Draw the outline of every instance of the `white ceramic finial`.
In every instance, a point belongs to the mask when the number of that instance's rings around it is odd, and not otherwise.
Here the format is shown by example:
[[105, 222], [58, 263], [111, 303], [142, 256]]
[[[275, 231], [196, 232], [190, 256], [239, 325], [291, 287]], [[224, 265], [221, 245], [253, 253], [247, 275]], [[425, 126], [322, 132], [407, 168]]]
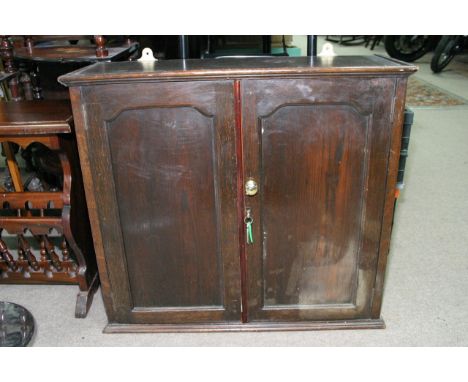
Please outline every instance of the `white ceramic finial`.
[[156, 57], [155, 59], [152, 50], [149, 48], [147, 47], [142, 50], [142, 54], [141, 58], [138, 59], [139, 62], [152, 62], [157, 61]]
[[324, 44], [321, 51], [317, 56], [326, 57], [336, 56], [333, 46], [331, 43], [328, 42]]

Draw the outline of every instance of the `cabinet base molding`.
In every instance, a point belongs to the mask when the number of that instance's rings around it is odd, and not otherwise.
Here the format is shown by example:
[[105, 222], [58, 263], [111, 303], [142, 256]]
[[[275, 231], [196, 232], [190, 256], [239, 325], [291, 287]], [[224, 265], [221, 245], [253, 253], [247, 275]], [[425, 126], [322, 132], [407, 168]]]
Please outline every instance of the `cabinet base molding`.
[[300, 322], [263, 322], [241, 323], [224, 323], [202, 324], [120, 324], [110, 323], [104, 328], [103, 333], [173, 333], [177, 332], [181, 333], [188, 332], [196, 333], [213, 332], [252, 332], [275, 331], [297, 331], [320, 330], [355, 329], [385, 329], [385, 323], [383, 319], [365, 319], [361, 320], [348, 320], [326, 321]]

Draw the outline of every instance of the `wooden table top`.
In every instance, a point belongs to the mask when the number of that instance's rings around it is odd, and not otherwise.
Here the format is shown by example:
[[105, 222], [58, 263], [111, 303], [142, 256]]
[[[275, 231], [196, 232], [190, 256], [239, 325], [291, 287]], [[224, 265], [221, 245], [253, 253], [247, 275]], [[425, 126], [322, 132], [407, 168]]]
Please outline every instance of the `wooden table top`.
[[69, 100], [52, 101], [48, 100], [35, 100], [33, 101], [5, 102], [0, 102], [0, 136], [23, 135], [38, 135], [64, 133], [71, 133], [71, 124], [73, 117]]
[[138, 43], [134, 43], [120, 47], [105, 47], [108, 51], [108, 56], [104, 57], [96, 57], [96, 46], [75, 46], [71, 45], [61, 46], [54, 46], [34, 47], [30, 49], [26, 47], [22, 48], [18, 48], [14, 50], [14, 55], [16, 59], [32, 61], [55, 62], [90, 62], [90, 63], [102, 61], [115, 61], [134, 52], [138, 47]]

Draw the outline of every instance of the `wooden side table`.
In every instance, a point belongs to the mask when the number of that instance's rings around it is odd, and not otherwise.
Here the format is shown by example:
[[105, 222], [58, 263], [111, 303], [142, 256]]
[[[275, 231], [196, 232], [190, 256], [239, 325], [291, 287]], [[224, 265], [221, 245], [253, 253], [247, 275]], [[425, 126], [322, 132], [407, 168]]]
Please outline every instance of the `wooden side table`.
[[[77, 151], [76, 144], [72, 134], [73, 126], [72, 112], [68, 101], [21, 101], [0, 103], [0, 141], [14, 188], [13, 192], [0, 191], [0, 283], [78, 284], [80, 290], [77, 298], [75, 314], [76, 318], [85, 318], [98, 285], [97, 270]], [[49, 151], [50, 158], [56, 158], [60, 180], [58, 189], [48, 189], [44, 186], [44, 191], [30, 191], [25, 187], [24, 170], [20, 169], [12, 148], [13, 143], [24, 149], [33, 144], [42, 144], [42, 150]]]

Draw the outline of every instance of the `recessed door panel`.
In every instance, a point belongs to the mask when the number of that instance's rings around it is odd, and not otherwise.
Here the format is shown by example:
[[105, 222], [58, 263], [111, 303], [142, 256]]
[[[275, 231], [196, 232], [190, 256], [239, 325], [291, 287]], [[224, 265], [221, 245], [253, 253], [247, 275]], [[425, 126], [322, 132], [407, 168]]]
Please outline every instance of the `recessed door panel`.
[[368, 120], [349, 105], [326, 105], [296, 105], [282, 107], [268, 117], [261, 120], [262, 138], [262, 167], [261, 218], [263, 233], [262, 242], [264, 257], [263, 269], [264, 275], [264, 305], [269, 306], [329, 304], [334, 303], [353, 304], [357, 272], [357, 255], [359, 251], [363, 201], [368, 161], [366, 154], [367, 144]]
[[118, 202], [132, 296], [135, 307], [153, 307], [222, 306], [222, 260], [216, 231], [219, 221], [219, 200], [217, 196], [218, 176], [216, 167], [215, 128], [212, 117], [205, 116], [192, 107], [157, 108], [124, 111], [108, 125], [109, 144]]

